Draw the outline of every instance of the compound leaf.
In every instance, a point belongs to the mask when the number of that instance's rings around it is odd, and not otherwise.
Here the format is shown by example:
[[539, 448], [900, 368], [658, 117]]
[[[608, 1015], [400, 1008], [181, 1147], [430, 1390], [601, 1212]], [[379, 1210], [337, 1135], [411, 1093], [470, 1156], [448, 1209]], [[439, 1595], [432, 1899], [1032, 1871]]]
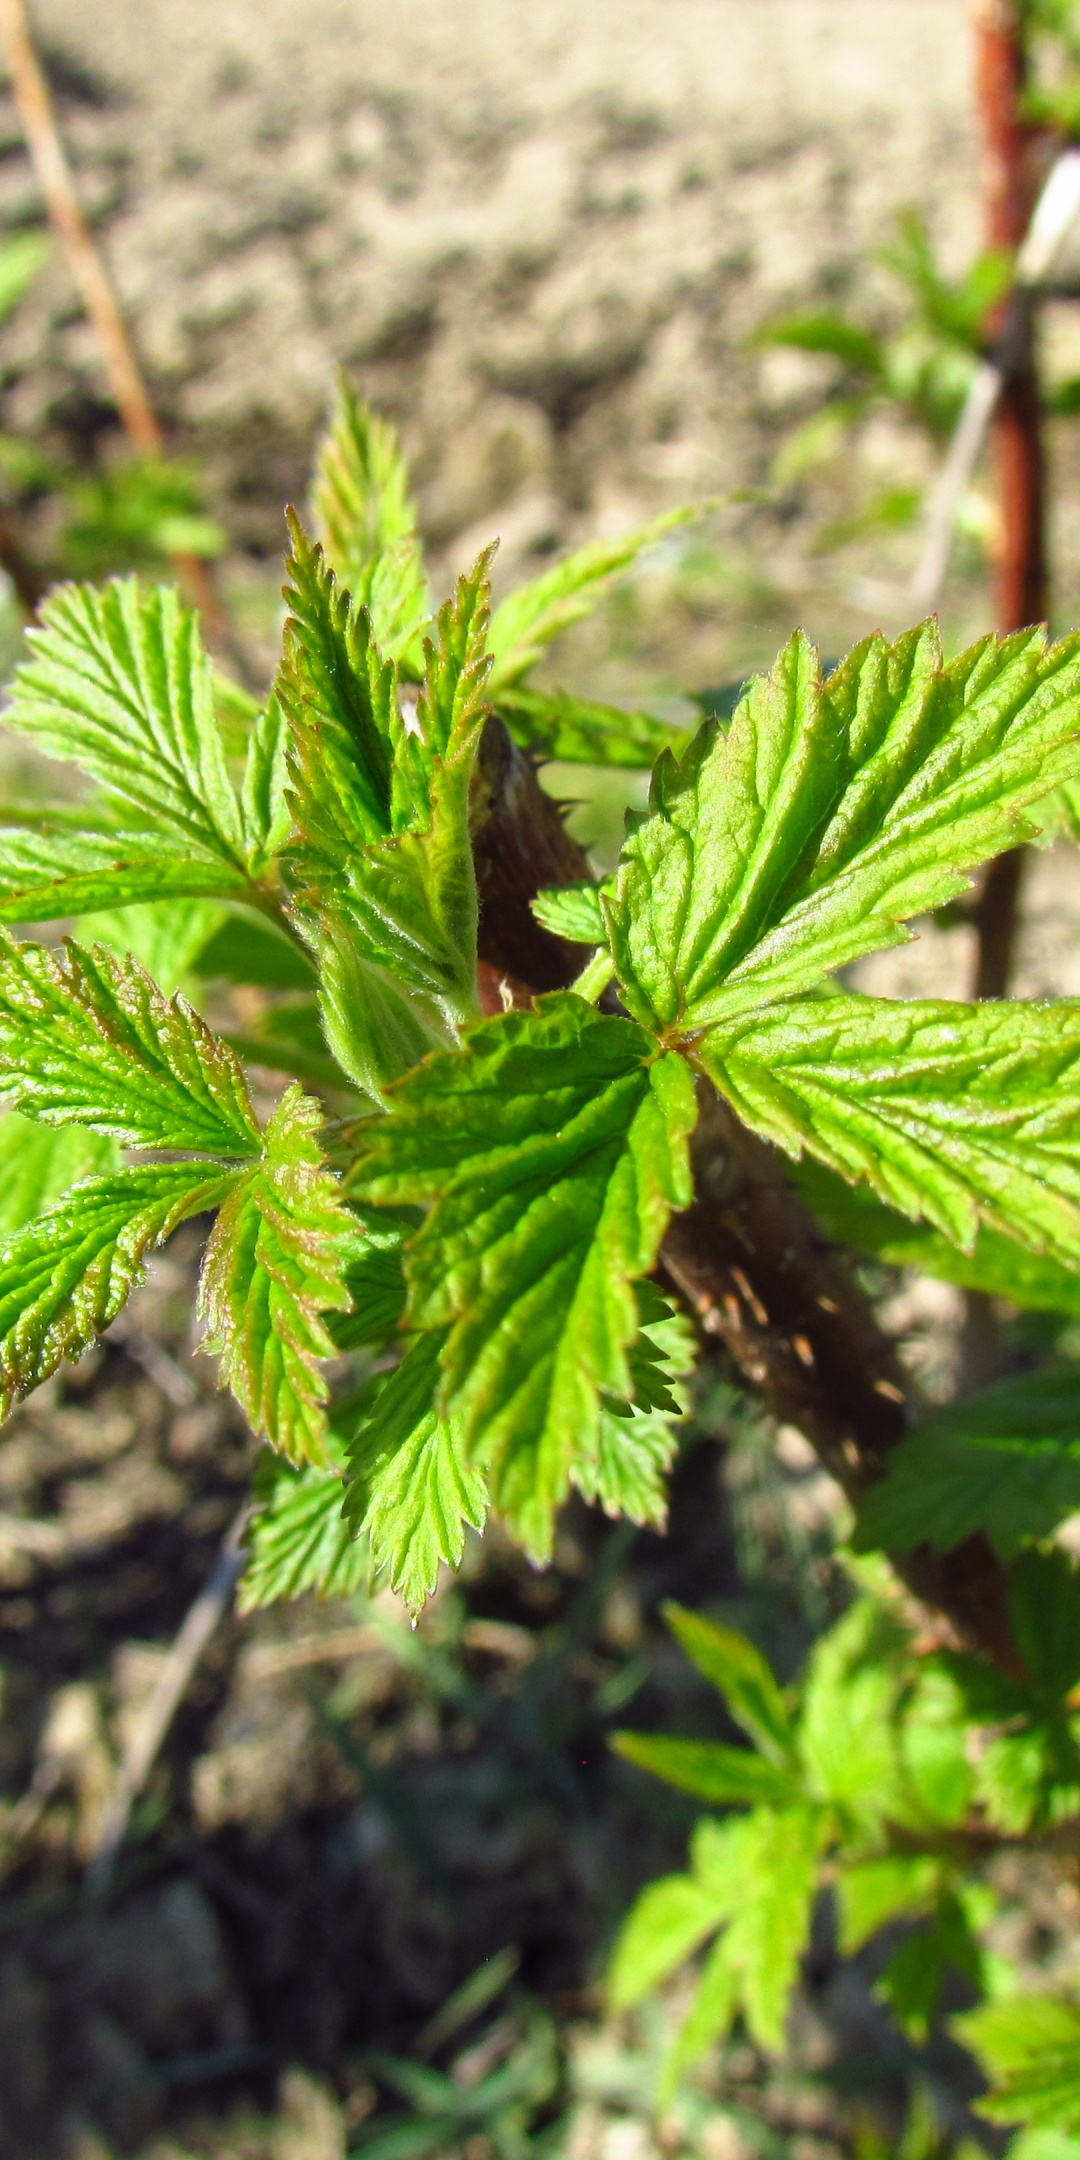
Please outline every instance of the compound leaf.
[[99, 587], [63, 586], [42, 605], [39, 627], [28, 632], [33, 656], [17, 670], [5, 722], [50, 756], [73, 761], [151, 821], [242, 873], [244, 866], [240, 810], [228, 773], [223, 742], [214, 707], [211, 670], [201, 643], [197, 618], [169, 587], [148, 587], [129, 577]]
[[198, 1150], [215, 1154], [249, 1156], [259, 1152], [259, 1136], [244, 1077], [233, 1053], [180, 995], [167, 1000], [134, 958], [119, 959], [102, 947], [87, 952], [69, 941], [59, 954], [35, 945], [15, 945], [0, 932], [0, 1096], [47, 1124], [79, 1124], [139, 1147]]
[[120, 1168], [120, 1152], [114, 1140], [71, 1125], [62, 1130], [51, 1130], [12, 1110], [0, 1116], [0, 1238], [22, 1227], [73, 1186], [90, 1177], [105, 1176]]
[[256, 1475], [255, 1497], [258, 1509], [248, 1534], [249, 1557], [238, 1592], [238, 1606], [244, 1613], [312, 1590], [324, 1598], [352, 1596], [364, 1588], [370, 1567], [366, 1544], [356, 1539], [343, 1514], [344, 1487], [340, 1469], [296, 1468], [273, 1456]]
[[490, 649], [495, 658], [490, 687], [492, 696], [519, 682], [537, 662], [547, 644], [592, 611], [610, 580], [633, 564], [643, 550], [700, 513], [692, 506], [665, 512], [617, 539], [595, 541], [565, 558], [533, 580], [515, 588], [497, 607], [491, 621]]
[[531, 1013], [511, 1013], [470, 1030], [464, 1052], [435, 1056], [390, 1091], [392, 1115], [372, 1126], [359, 1176], [370, 1197], [383, 1202], [435, 1203], [411, 1248], [412, 1314], [417, 1326], [450, 1330], [442, 1364], [445, 1411], [460, 1418], [473, 1459], [491, 1470], [492, 1498], [536, 1558], [550, 1551], [553, 1511], [564, 1498], [576, 1466], [596, 1460], [603, 1395], [631, 1401], [634, 1382], [627, 1354], [640, 1324], [633, 1282], [652, 1268], [671, 1211], [690, 1202], [688, 1139], [696, 1118], [693, 1082], [682, 1059], [662, 1054], [631, 1022], [599, 1015], [570, 992], [542, 999]]
[[704, 1068], [744, 1120], [795, 1157], [806, 1149], [844, 1176], [866, 1178], [883, 1200], [914, 1217], [925, 1217], [963, 1249], [973, 1250], [981, 1220], [1029, 1248], [1067, 1265], [1080, 1263], [1080, 1156], [1075, 1137], [1080, 1101], [1080, 1002], [952, 1004], [839, 996], [799, 1001], [706, 1035], [697, 1052]]
[[864, 642], [823, 685], [816, 653], [800, 632], [782, 652], [771, 674], [751, 681], [730, 723], [707, 721], [678, 763], [666, 752], [654, 770], [650, 814], [631, 832], [607, 912], [623, 996], [634, 1016], [658, 1031], [728, 1021], [810, 986], [859, 956], [904, 939], [903, 922], [956, 896], [968, 886], [966, 871], [1035, 831], [1029, 808], [1075, 772], [1080, 755], [1080, 638], [1048, 648], [1041, 630], [987, 638], [945, 667], [932, 622], [891, 644], [878, 635]]
[[220, 1357], [220, 1384], [230, 1386], [254, 1431], [295, 1462], [326, 1463], [325, 1408], [329, 1390], [319, 1363], [335, 1354], [324, 1315], [349, 1309], [345, 1273], [357, 1234], [315, 1137], [324, 1119], [320, 1107], [295, 1085], [285, 1093], [263, 1135], [263, 1157], [239, 1178], [218, 1216], [208, 1244], [200, 1288], [200, 1312], [206, 1324], [205, 1347]]
[[467, 1525], [482, 1530], [488, 1508], [484, 1476], [467, 1462], [457, 1421], [441, 1416], [436, 1406], [441, 1335], [434, 1333], [413, 1338], [396, 1370], [381, 1383], [372, 1408], [350, 1440], [346, 1511], [356, 1533], [368, 1536], [373, 1569], [385, 1571], [394, 1590], [399, 1591], [410, 1611], [417, 1614], [436, 1587], [441, 1563], [459, 1564]]
[[141, 1275], [146, 1254], [185, 1219], [217, 1205], [228, 1192], [234, 1175], [206, 1163], [147, 1164], [86, 1180], [0, 1243], [0, 1416], [49, 1376], [65, 1358], [77, 1359], [117, 1315]]
[[244, 893], [246, 886], [242, 874], [211, 853], [180, 852], [142, 836], [119, 831], [106, 833], [54, 833], [11, 827], [0, 829], [0, 923], [40, 922], [135, 902]]
[[925, 1541], [941, 1552], [951, 1551], [977, 1530], [983, 1530], [1003, 1559], [1012, 1558], [1028, 1540], [1045, 1537], [1080, 1504], [1080, 1377], [1074, 1367], [1061, 1367], [1006, 1382], [926, 1416], [890, 1455], [887, 1476], [869, 1490], [860, 1506], [855, 1542], [861, 1551], [887, 1546], [902, 1553]]

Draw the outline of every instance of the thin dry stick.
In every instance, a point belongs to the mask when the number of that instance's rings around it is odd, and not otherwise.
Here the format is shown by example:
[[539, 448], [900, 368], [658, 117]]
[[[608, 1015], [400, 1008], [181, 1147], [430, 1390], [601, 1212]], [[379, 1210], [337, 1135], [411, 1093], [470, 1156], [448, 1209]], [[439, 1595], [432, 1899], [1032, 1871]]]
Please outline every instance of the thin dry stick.
[[145, 1784], [201, 1656], [229, 1606], [244, 1565], [242, 1539], [251, 1508], [246, 1503], [232, 1521], [206, 1583], [186, 1615], [126, 1749], [100, 1825], [95, 1852], [87, 1873], [88, 1885], [97, 1891], [107, 1887], [116, 1858], [125, 1839], [133, 1806]]
[[[51, 220], [101, 347], [110, 389], [130, 444], [142, 456], [164, 456], [166, 448], [110, 277], [86, 220], [59, 130], [51, 94], [33, 44], [24, 0], [0, 0], [0, 43], [30, 155]], [[185, 552], [171, 557], [176, 573], [205, 617], [209, 633], [216, 643], [232, 647], [234, 643], [205, 562]]]

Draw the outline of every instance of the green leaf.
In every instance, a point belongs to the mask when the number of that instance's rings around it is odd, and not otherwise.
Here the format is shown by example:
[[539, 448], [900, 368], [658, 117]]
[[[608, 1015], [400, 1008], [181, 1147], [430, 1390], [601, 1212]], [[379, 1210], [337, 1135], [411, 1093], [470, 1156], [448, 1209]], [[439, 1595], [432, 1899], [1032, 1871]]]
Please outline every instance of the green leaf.
[[624, 1732], [613, 1734], [610, 1744], [619, 1755], [675, 1787], [714, 1804], [789, 1806], [799, 1798], [797, 1778], [774, 1762], [748, 1750], [712, 1742]]
[[723, 1695], [731, 1714], [767, 1758], [776, 1765], [790, 1765], [794, 1755], [794, 1735], [784, 1700], [770, 1667], [756, 1646], [737, 1631], [721, 1626], [670, 1601], [664, 1606], [664, 1617], [681, 1646], [707, 1680]]
[[530, 902], [532, 912], [538, 921], [555, 935], [571, 941], [593, 946], [607, 945], [607, 928], [601, 905], [601, 887], [592, 881], [563, 887], [541, 889]]
[[328, 1323], [337, 1348], [342, 1351], [388, 1342], [403, 1318], [407, 1297], [404, 1269], [404, 1244], [409, 1231], [417, 1226], [415, 1213], [404, 1210], [396, 1220], [388, 1210], [350, 1208], [352, 1230], [345, 1282], [351, 1304], [346, 1312], [333, 1315]]
[[1034, 833], [1030, 807], [1075, 773], [1080, 759], [1080, 638], [1047, 649], [1041, 630], [988, 639], [943, 667], [936, 629], [929, 623], [891, 645], [879, 636], [866, 640], [823, 685], [816, 653], [800, 632], [786, 647], [770, 676], [752, 680], [729, 726], [708, 721], [678, 763], [665, 753], [652, 776], [652, 813], [631, 832], [607, 912], [623, 995], [634, 1016], [658, 1031], [733, 1021], [809, 986], [865, 953], [903, 940], [905, 919], [943, 904], [968, 887], [967, 870]]
[[998, 1232], [981, 1225], [971, 1254], [965, 1254], [940, 1232], [924, 1224], [915, 1224], [879, 1200], [866, 1186], [854, 1186], [807, 1155], [795, 1166], [795, 1181], [828, 1238], [894, 1267], [912, 1267], [950, 1282], [1005, 1298], [1018, 1307], [1080, 1315], [1080, 1272], [1043, 1255], [1029, 1253]]
[[728, 1917], [736, 1891], [735, 1881], [705, 1881], [683, 1874], [658, 1879], [643, 1890], [618, 1936], [609, 1973], [609, 1991], [614, 2010], [627, 2010], [674, 1970]]
[[935, 1900], [940, 1876], [940, 1863], [927, 1855], [890, 1855], [843, 1866], [836, 1885], [839, 1914], [839, 1947], [844, 1956], [854, 1955], [874, 1934], [897, 1918], [923, 1914]]
[[981, 1221], [1064, 1264], [1080, 1264], [1080, 1170], [1074, 1138], [1080, 1103], [1080, 1001], [994, 1003], [896, 1002], [839, 995], [799, 1001], [706, 1036], [697, 1050], [701, 1065], [746, 1122], [796, 1157], [805, 1149], [848, 1178], [864, 1177], [886, 1202], [933, 1225], [970, 1252]]
[[356, 1532], [368, 1535], [373, 1568], [387, 1573], [392, 1589], [399, 1591], [410, 1611], [417, 1614], [436, 1587], [441, 1562], [457, 1567], [463, 1552], [466, 1526], [482, 1529], [488, 1507], [483, 1475], [468, 1465], [457, 1420], [441, 1416], [435, 1406], [441, 1336], [433, 1334], [413, 1338], [399, 1366], [380, 1385], [373, 1407], [350, 1440], [346, 1512]]
[[234, 1056], [182, 997], [166, 999], [134, 959], [119, 960], [102, 947], [88, 953], [69, 941], [59, 954], [37, 945], [15, 945], [0, 935], [0, 1097], [49, 1125], [76, 1123], [140, 1147], [198, 1150], [225, 1155], [256, 1155], [260, 1138], [242, 1072]]
[[498, 711], [516, 742], [542, 759], [630, 769], [649, 769], [662, 751], [675, 746], [685, 738], [685, 729], [665, 722], [644, 711], [623, 709], [561, 691], [544, 692], [516, 685], [498, 690]]
[[0, 829], [0, 923], [40, 922], [135, 902], [242, 893], [246, 888], [242, 874], [208, 852], [182, 853], [146, 837], [123, 832], [63, 834], [10, 827]]
[[1028, 1549], [1019, 1556], [1009, 1573], [1009, 1609], [1015, 1642], [1038, 1690], [1054, 1709], [1060, 1710], [1080, 1679], [1080, 1572], [1067, 1552], [1057, 1547], [1049, 1550]]
[[859, 1601], [816, 1645], [810, 1658], [798, 1730], [799, 1749], [811, 1789], [819, 1799], [840, 1807], [858, 1824], [876, 1830], [884, 1819], [904, 1820], [904, 1795], [899, 1776], [893, 1718], [901, 1681], [896, 1656], [904, 1641], [899, 1631], [872, 1600]]
[[324, 1315], [349, 1309], [345, 1273], [356, 1233], [336, 1181], [327, 1170], [315, 1136], [323, 1121], [322, 1110], [294, 1084], [283, 1097], [263, 1134], [263, 1157], [240, 1178], [220, 1211], [208, 1244], [200, 1287], [200, 1312], [207, 1326], [204, 1347], [220, 1356], [219, 1384], [230, 1386], [254, 1431], [293, 1461], [326, 1464], [325, 1407], [329, 1390], [319, 1362], [332, 1357], [335, 1349]]
[[741, 2000], [751, 2035], [762, 2047], [778, 2051], [783, 2047], [787, 2010], [802, 1956], [808, 1945], [817, 1879], [817, 1862], [825, 1825], [821, 1811], [804, 1807], [775, 1812], [764, 1808], [739, 1823], [740, 1890], [725, 1942], [727, 1960], [739, 1977]]
[[727, 1937], [722, 1934], [712, 1945], [705, 1960], [693, 2001], [664, 2065], [658, 2087], [658, 2101], [662, 2107], [674, 2097], [681, 2075], [704, 2056], [729, 2029], [738, 2010], [740, 1979], [730, 1961]]
[[146, 1254], [184, 1220], [217, 1205], [228, 1192], [235, 1174], [205, 1163], [147, 1164], [81, 1183], [37, 1217], [0, 1242], [0, 1417], [53, 1372], [64, 1358], [77, 1359], [117, 1315], [141, 1275]]
[[73, 761], [156, 825], [243, 873], [243, 842], [239, 806], [229, 777], [213, 697], [211, 670], [202, 646], [196, 614], [183, 606], [173, 588], [144, 586], [130, 577], [98, 588], [72, 585], [59, 588], [42, 606], [39, 626], [28, 633], [33, 656], [17, 670], [4, 722], [50, 756]]
[[79, 918], [74, 929], [79, 945], [103, 945], [120, 958], [131, 954], [166, 995], [189, 990], [192, 974], [201, 973], [201, 953], [229, 920], [224, 909], [213, 901], [190, 899], [165, 905], [149, 903], [110, 910], [100, 910]]
[[386, 657], [423, 663], [419, 634], [430, 612], [422, 554], [416, 531], [416, 515], [408, 491], [408, 473], [394, 427], [358, 400], [344, 377], [340, 380], [332, 423], [318, 451], [312, 502], [317, 526], [328, 560], [356, 603], [370, 610], [374, 638]]
[[483, 556], [438, 617], [438, 645], [427, 645], [424, 684], [411, 719], [399, 703], [395, 672], [376, 652], [365, 614], [356, 614], [298, 528], [294, 528], [290, 619], [279, 691], [292, 723], [292, 806], [301, 838], [294, 856], [299, 883], [292, 911], [320, 963], [328, 1038], [342, 1068], [372, 1094], [476, 1012], [476, 885], [468, 823], [469, 780], [486, 709], [487, 556]]
[[324, 1598], [350, 1597], [363, 1589], [370, 1571], [367, 1544], [356, 1539], [342, 1513], [344, 1485], [338, 1469], [295, 1468], [272, 1456], [256, 1476], [255, 1496], [257, 1511], [247, 1537], [249, 1556], [238, 1594], [238, 1608], [244, 1613], [312, 1591]]
[[1022, 1376], [929, 1414], [890, 1455], [887, 1475], [867, 1492], [860, 1505], [854, 1543], [857, 1550], [888, 1548], [902, 1553], [924, 1542], [945, 1553], [982, 1529], [1003, 1559], [1012, 1558], [1027, 1540], [1044, 1537], [1080, 1505], [1080, 1377], [1072, 1366]]
[[1080, 2127], [1080, 2009], [1072, 2000], [1032, 1993], [985, 2004], [952, 2020], [952, 2029], [973, 2052], [994, 2081], [995, 2089], [977, 2104], [981, 2114], [1005, 2123], [1023, 2122], [1068, 2130]]
[[312, 960], [291, 938], [267, 921], [238, 912], [230, 912], [197, 955], [197, 974], [206, 981], [223, 980], [276, 989], [312, 991], [317, 980]]
[[0, 321], [5, 320], [13, 311], [52, 253], [52, 241], [42, 233], [29, 231], [9, 236], [0, 247]]
[[961, 1823], [967, 1814], [973, 1797], [974, 1777], [968, 1749], [969, 1727], [963, 1693], [954, 1675], [941, 1666], [925, 1662], [920, 1669], [912, 1695], [905, 1705], [900, 1733], [900, 1750], [903, 1769], [917, 1810], [925, 1812], [934, 1822], [951, 1826]]
[[28, 1222], [76, 1184], [90, 1177], [104, 1177], [120, 1168], [120, 1153], [114, 1141], [72, 1125], [61, 1131], [51, 1130], [12, 1110], [0, 1116], [0, 1237], [5, 1237]]
[[962, 1897], [946, 1892], [942, 1894], [928, 1923], [909, 1934], [895, 1950], [875, 1991], [888, 2002], [902, 2030], [915, 2044], [924, 2045], [937, 2008], [946, 1971], [951, 1968], [976, 1988], [982, 1980], [983, 1956]]
[[249, 738], [242, 788], [241, 803], [245, 848], [251, 877], [260, 878], [284, 846], [292, 830], [292, 816], [287, 797], [287, 719], [279, 698], [273, 695], [257, 718]]
[[667, 1526], [667, 1474], [677, 1453], [678, 1441], [668, 1417], [653, 1411], [633, 1409], [619, 1415], [609, 1407], [601, 1411], [596, 1459], [575, 1462], [572, 1482], [585, 1500], [598, 1504], [612, 1519], [624, 1519], [661, 1530]]
[[643, 550], [701, 513], [693, 506], [668, 511], [617, 539], [595, 541], [562, 560], [534, 580], [515, 588], [497, 607], [491, 621], [490, 646], [494, 659], [490, 688], [492, 697], [521, 680], [539, 659], [546, 645], [575, 623], [591, 613], [609, 582], [635, 562]]
[[753, 336], [755, 344], [783, 346], [836, 358], [846, 366], [875, 378], [882, 376], [884, 363], [881, 342], [874, 334], [836, 314], [777, 318], [760, 325]]
[[392, 1115], [372, 1125], [358, 1176], [368, 1195], [379, 1202], [434, 1205], [411, 1250], [413, 1324], [450, 1330], [443, 1365], [443, 1407], [460, 1418], [472, 1457], [491, 1471], [492, 1499], [537, 1559], [550, 1552], [554, 1510], [565, 1496], [577, 1465], [596, 1461], [603, 1394], [630, 1401], [634, 1383], [627, 1353], [639, 1329], [633, 1282], [652, 1268], [672, 1208], [687, 1206], [691, 1193], [687, 1143], [697, 1115], [692, 1080], [682, 1059], [664, 1055], [631, 1022], [599, 1015], [569, 992], [542, 999], [531, 1013], [510, 1013], [470, 1030], [464, 1052], [434, 1056], [389, 1092]]

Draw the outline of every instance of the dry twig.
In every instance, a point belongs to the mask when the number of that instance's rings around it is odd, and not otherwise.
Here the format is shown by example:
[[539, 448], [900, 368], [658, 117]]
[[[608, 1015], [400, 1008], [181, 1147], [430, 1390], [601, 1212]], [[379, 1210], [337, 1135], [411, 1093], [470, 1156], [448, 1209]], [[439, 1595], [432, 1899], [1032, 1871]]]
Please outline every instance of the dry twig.
[[[49, 88], [34, 46], [24, 0], [0, 0], [0, 44], [30, 156], [55, 230], [101, 348], [110, 390], [132, 449], [144, 457], [164, 457], [167, 447], [147, 390], [112, 281], [81, 206], [75, 181], [63, 144]], [[175, 572], [204, 617], [212, 641], [232, 651], [236, 644], [204, 560], [183, 552], [171, 558]]]

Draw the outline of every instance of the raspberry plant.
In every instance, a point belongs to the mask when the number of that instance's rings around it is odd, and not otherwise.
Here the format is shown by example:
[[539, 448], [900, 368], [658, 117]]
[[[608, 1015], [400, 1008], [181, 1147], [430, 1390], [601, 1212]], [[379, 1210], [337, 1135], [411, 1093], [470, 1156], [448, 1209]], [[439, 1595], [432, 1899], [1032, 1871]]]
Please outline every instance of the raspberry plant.
[[[904, 1912], [922, 1927], [889, 1989], [902, 2019], [925, 2027], [947, 1964], [983, 1981], [986, 1893], [960, 1836], [1042, 1835], [1080, 1811], [1072, 1691], [1080, 1677], [1080, 1587], [1052, 1534], [1080, 1500], [1080, 1386], [1069, 1362], [926, 1417], [836, 1242], [1056, 1313], [1080, 1310], [1080, 1002], [894, 1002], [853, 992], [841, 973], [962, 893], [979, 866], [1037, 834], [1051, 797], [1080, 780], [1080, 640], [1024, 630], [944, 660], [934, 624], [864, 642], [827, 676], [801, 633], [734, 706], [679, 741], [660, 721], [534, 687], [534, 664], [608, 581], [683, 513], [569, 558], [491, 609], [487, 552], [433, 618], [405, 472], [393, 433], [343, 392], [315, 477], [315, 540], [293, 520], [283, 658], [264, 706], [218, 675], [176, 593], [130, 579], [51, 595], [12, 688], [6, 724], [41, 753], [77, 766], [90, 785], [50, 809], [12, 806], [0, 840], [0, 919], [12, 925], [80, 918], [62, 944], [2, 942], [0, 1388], [5, 1412], [114, 1320], [153, 1249], [184, 1219], [210, 1219], [199, 1296], [207, 1345], [266, 1452], [257, 1480], [246, 1603], [386, 1577], [416, 1612], [492, 1509], [535, 1563], [549, 1558], [557, 1512], [573, 1488], [614, 1515], [659, 1525], [696, 1342], [724, 1353], [768, 1407], [806, 1432], [851, 1499], [870, 1586], [817, 1651], [797, 1704], [743, 1639], [676, 1612], [681, 1640], [722, 1691], [755, 1749], [628, 1735], [623, 1752], [730, 1813], [698, 1830], [691, 1873], [646, 1892], [615, 1959], [618, 1997], [628, 2003], [718, 1929], [679, 2064], [742, 2013], [763, 2045], [777, 2045], [818, 1882], [840, 1874], [847, 1945]], [[653, 767], [649, 809], [631, 818], [615, 875], [598, 883], [535, 779], [535, 758]], [[222, 979], [245, 987], [246, 1035], [220, 1031], [201, 1009]], [[944, 1617], [932, 1656], [912, 1630], [910, 1591]], [[1015, 2063], [988, 2024], [977, 2044]]]

